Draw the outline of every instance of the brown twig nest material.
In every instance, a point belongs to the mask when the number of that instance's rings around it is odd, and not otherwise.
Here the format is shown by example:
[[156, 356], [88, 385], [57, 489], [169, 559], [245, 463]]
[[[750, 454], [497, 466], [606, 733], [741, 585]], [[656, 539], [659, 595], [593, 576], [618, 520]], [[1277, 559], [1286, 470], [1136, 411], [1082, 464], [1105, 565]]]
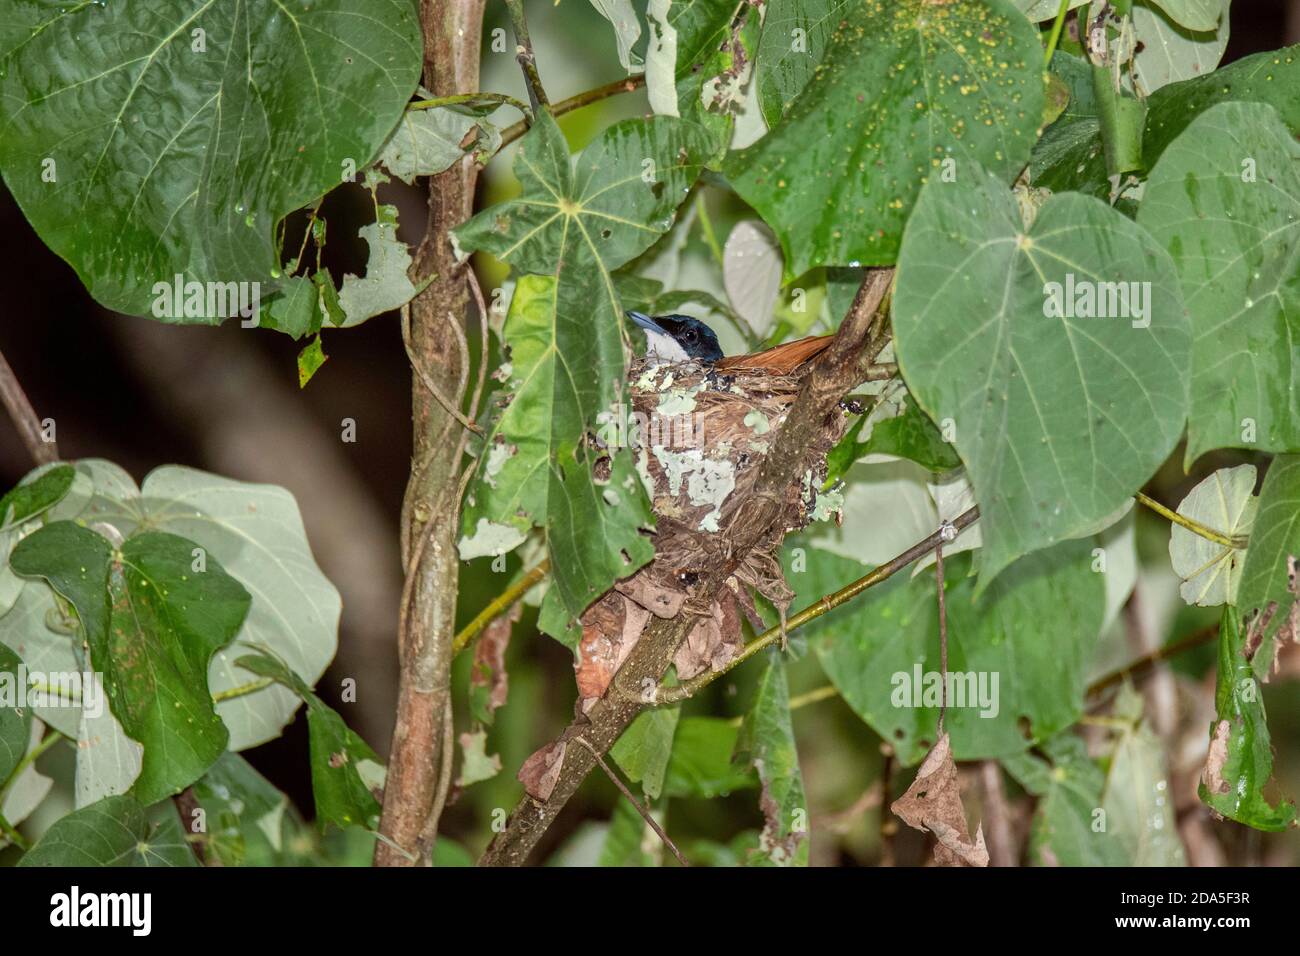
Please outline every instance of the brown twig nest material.
[[[790, 484], [779, 504], [786, 517], [775, 533], [744, 555], [730, 555], [730, 531], [752, 506], [755, 484], [772, 438], [797, 398], [805, 371], [786, 376], [747, 371], [725, 373], [694, 363], [654, 364], [638, 360], [630, 370], [632, 414], [612, 432], [624, 436], [636, 456], [638, 470], [652, 500], [656, 520], [655, 561], [621, 582], [586, 610], [576, 666], [581, 708], [586, 711], [604, 692], [652, 616], [671, 618], [683, 612], [700, 618], [673, 661], [679, 679], [685, 680], [707, 670], [722, 670], [742, 645], [741, 614], [762, 630], [751, 592], [759, 592], [784, 615], [793, 597], [778, 559], [783, 534], [837, 513], [839, 497], [819, 492], [825, 476], [824, 453], [845, 433], [847, 414], [838, 410], [826, 424], [818, 466]], [[725, 591], [716, 597], [694, 591], [699, 569], [720, 555], [736, 562]]]

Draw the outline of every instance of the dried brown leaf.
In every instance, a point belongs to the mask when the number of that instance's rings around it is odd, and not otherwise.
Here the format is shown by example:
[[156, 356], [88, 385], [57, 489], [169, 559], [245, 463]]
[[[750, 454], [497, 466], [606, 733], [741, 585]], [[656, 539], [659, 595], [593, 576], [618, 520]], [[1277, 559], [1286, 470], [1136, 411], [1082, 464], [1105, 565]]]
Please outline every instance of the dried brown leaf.
[[981, 828], [977, 833], [975, 841], [971, 841], [962, 803], [956, 765], [952, 757], [949, 737], [945, 733], [930, 751], [905, 794], [891, 804], [891, 810], [913, 829], [933, 832], [938, 840], [935, 850], [935, 863], [942, 866], [987, 866], [988, 859]]
[[471, 687], [488, 687], [487, 710], [489, 714], [505, 704], [508, 696], [508, 676], [505, 666], [505, 656], [514, 623], [519, 620], [522, 612], [522, 601], [516, 601], [507, 612], [491, 621], [484, 630], [475, 646], [470, 679]]
[[1228, 758], [1228, 748], [1231, 732], [1230, 722], [1225, 719], [1216, 723], [1210, 744], [1202, 779], [1207, 789], [1212, 793], [1225, 794], [1231, 790], [1231, 785], [1223, 776], [1223, 768]]
[[532, 754], [520, 768], [517, 777], [530, 797], [543, 802], [548, 799], [558, 780], [562, 768], [567, 745], [564, 741], [553, 741]]

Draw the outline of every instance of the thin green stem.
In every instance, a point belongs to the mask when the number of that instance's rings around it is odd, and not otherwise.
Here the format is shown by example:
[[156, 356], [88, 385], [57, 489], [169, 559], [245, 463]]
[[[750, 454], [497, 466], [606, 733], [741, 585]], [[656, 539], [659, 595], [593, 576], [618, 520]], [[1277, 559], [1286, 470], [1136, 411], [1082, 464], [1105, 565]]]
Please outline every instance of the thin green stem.
[[10, 841], [24, 851], [30, 850], [30, 845], [26, 839], [12, 826], [2, 814], [0, 814], [0, 835], [4, 836]]
[[[623, 93], [631, 92], [645, 85], [644, 75], [626, 77], [575, 95], [550, 106], [549, 111], [552, 116], [558, 117], [604, 99]], [[522, 120], [502, 130], [501, 149], [520, 138], [528, 131], [529, 125], [527, 121]]]
[[407, 109], [412, 110], [431, 109], [443, 107], [469, 104], [492, 103], [513, 107], [527, 117], [532, 115], [527, 103], [507, 94], [491, 92], [474, 93], [458, 94], [416, 101], [408, 104]]
[[1048, 38], [1044, 61], [1044, 70], [1049, 67], [1060, 38], [1071, 0], [1061, 0], [1055, 20]]
[[536, 584], [543, 579], [549, 570], [549, 559], [544, 559], [499, 595], [495, 599], [455, 636], [453, 644], [453, 655], [457, 654], [467, 646], [494, 619], [506, 611], [529, 590]]
[[261, 678], [255, 681], [216, 692], [211, 695], [213, 702], [218, 703], [231, 699], [249, 695], [269, 686], [275, 682], [270, 678]]
[[695, 204], [697, 213], [705, 240], [718, 266], [722, 267], [724, 263], [724, 256], [722, 248], [719, 243], [702, 194], [697, 194]]
[[1242, 536], [1232, 536], [1207, 527], [1199, 522], [1178, 513], [1139, 491], [1135, 497], [1137, 501], [1174, 523], [1199, 536], [1230, 549], [1241, 549], [1247, 546], [1249, 538]]
[[0, 795], [4, 795], [12, 784], [24, 770], [59, 741], [67, 738], [59, 731], [50, 728], [47, 736], [27, 753], [17, 764], [7, 780], [0, 786]]
[[954, 532], [959, 532], [979, 518], [979, 507], [973, 507], [936, 532], [844, 588], [823, 597], [785, 622], [784, 630], [779, 626], [770, 629], [749, 643], [721, 670], [705, 672], [676, 686], [658, 688], [652, 705], [657, 706], [677, 703], [688, 698], [724, 674], [778, 641], [786, 634], [823, 615], [868, 589], [883, 582], [916, 560], [934, 550], [943, 542], [953, 540]]

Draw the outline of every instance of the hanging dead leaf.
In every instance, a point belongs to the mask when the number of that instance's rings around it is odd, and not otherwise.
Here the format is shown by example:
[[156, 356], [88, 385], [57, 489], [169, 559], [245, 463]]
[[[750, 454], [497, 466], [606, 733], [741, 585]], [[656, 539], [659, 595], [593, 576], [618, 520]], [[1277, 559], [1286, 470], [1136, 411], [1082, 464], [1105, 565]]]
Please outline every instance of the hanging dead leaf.
[[934, 856], [935, 864], [942, 866], [987, 866], [989, 860], [981, 829], [977, 829], [975, 840], [971, 841], [962, 804], [956, 766], [952, 758], [949, 736], [945, 734], [935, 745], [922, 763], [914, 780], [904, 795], [891, 804], [891, 810], [913, 829], [934, 833], [938, 841]]

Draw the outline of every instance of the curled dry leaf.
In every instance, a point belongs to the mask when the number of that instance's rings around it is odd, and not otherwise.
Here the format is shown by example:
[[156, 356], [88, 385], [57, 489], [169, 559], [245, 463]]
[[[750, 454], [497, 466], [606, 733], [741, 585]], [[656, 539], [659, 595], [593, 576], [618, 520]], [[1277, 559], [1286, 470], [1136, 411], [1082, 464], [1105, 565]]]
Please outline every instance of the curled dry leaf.
[[934, 856], [935, 864], [942, 866], [987, 866], [989, 859], [981, 828], [977, 829], [976, 838], [971, 841], [962, 804], [956, 766], [952, 757], [949, 737], [946, 733], [932, 749], [921, 765], [915, 778], [905, 794], [891, 804], [891, 810], [912, 828], [934, 833], [938, 841]]
[[594, 702], [603, 695], [618, 668], [628, 656], [651, 616], [650, 612], [618, 591], [611, 590], [586, 611], [581, 620], [583, 631], [579, 644], [575, 668], [581, 711], [586, 712]]
[[712, 614], [698, 623], [678, 650], [673, 661], [679, 680], [686, 680], [708, 670], [720, 670], [732, 660], [743, 644], [738, 610], [735, 596], [729, 591], [724, 591], [719, 600], [714, 602]]
[[567, 745], [564, 741], [553, 741], [532, 754], [521, 767], [517, 775], [529, 796], [539, 801], [546, 801], [555, 787], [562, 769]]
[[496, 618], [487, 625], [475, 646], [470, 680], [471, 688], [487, 688], [485, 711], [487, 716], [505, 704], [508, 696], [508, 676], [505, 666], [505, 656], [513, 626], [520, 618], [522, 611], [522, 601], [516, 601], [506, 613]]

